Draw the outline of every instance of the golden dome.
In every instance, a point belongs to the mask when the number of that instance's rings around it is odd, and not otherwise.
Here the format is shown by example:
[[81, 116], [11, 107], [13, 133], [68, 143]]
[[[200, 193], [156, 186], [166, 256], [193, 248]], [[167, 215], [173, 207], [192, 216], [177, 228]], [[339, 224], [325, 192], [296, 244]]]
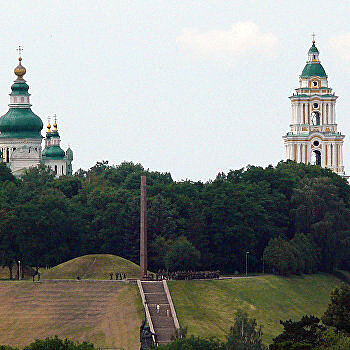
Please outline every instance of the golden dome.
[[19, 76], [18, 77], [18, 79], [23, 79], [23, 77], [26, 73], [26, 68], [21, 65], [22, 58], [20, 56], [19, 59], [19, 63], [18, 65], [14, 70], [15, 75]]

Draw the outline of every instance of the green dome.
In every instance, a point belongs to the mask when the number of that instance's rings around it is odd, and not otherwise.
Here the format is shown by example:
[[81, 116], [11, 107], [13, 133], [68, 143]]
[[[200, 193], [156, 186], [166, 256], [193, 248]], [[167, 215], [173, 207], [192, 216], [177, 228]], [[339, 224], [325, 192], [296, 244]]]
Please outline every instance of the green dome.
[[43, 126], [42, 120], [37, 115], [32, 112], [30, 108], [10, 108], [8, 112], [0, 118], [0, 138], [42, 138], [41, 133]]
[[18, 82], [16, 81], [11, 87], [12, 93], [9, 95], [14, 96], [20, 95], [24, 96], [28, 96], [30, 95], [28, 92], [29, 87], [23, 79], [22, 81]]
[[314, 42], [313, 44], [309, 50], [308, 53], [312, 53], [310, 54], [315, 53], [319, 53], [318, 49], [316, 47]]
[[314, 62], [316, 63], [307, 63], [302, 72], [301, 77], [303, 78], [307, 78], [313, 76], [323, 77], [327, 77], [326, 73], [323, 67], [319, 62]]
[[42, 157], [46, 159], [64, 159], [65, 155], [65, 153], [58, 145], [54, 145], [44, 149], [42, 153]]

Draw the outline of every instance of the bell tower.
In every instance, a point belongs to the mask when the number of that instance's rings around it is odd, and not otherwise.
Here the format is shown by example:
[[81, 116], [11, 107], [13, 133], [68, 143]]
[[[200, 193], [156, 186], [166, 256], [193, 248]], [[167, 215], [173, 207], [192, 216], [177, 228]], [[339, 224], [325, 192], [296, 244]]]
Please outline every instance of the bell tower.
[[283, 138], [286, 152], [286, 158], [300, 163], [311, 164], [329, 168], [339, 175], [344, 175], [343, 156], [343, 144], [344, 136], [337, 130], [335, 106], [337, 98], [328, 84], [328, 77], [319, 59], [319, 52], [315, 44], [314, 36], [312, 44], [308, 52], [308, 58], [305, 66], [299, 78], [299, 87], [295, 89], [295, 93], [289, 97], [291, 101], [292, 112], [290, 130]]

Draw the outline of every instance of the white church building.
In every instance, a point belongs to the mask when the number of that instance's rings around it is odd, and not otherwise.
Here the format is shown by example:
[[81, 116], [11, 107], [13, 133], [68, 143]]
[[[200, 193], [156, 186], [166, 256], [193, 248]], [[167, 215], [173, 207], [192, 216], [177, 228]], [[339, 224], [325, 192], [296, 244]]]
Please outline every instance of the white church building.
[[345, 136], [340, 133], [337, 129], [335, 105], [337, 98], [328, 84], [328, 77], [319, 59], [319, 52], [315, 45], [314, 39], [312, 45], [308, 52], [308, 58], [305, 66], [299, 78], [299, 86], [290, 98], [292, 109], [292, 115], [290, 127], [290, 131], [283, 137], [285, 146], [286, 158], [301, 163], [317, 165], [328, 168], [340, 175], [344, 176], [343, 155], [343, 141]]
[[33, 113], [31, 109], [29, 87], [23, 77], [27, 71], [21, 64], [22, 58], [19, 56], [19, 63], [14, 71], [17, 78], [11, 87], [9, 110], [6, 114], [0, 117], [0, 160], [6, 163], [15, 176], [20, 176], [26, 168], [36, 166], [42, 163], [50, 167], [55, 172], [57, 176], [72, 174], [72, 168], [73, 152], [69, 147], [66, 152], [61, 149], [60, 144], [60, 137], [57, 128], [57, 122], [56, 118], [51, 132], [51, 126], [49, 122], [45, 140], [45, 147], [42, 151], [42, 138], [41, 131], [43, 128], [43, 123], [40, 117]]

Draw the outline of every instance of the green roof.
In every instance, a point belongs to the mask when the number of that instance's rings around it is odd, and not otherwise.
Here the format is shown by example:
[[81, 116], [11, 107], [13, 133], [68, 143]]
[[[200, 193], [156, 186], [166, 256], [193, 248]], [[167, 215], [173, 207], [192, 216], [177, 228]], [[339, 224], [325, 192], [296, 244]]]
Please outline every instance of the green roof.
[[70, 147], [69, 147], [66, 152], [67, 159], [72, 161], [73, 159], [73, 152]]
[[308, 53], [319, 53], [318, 49], [316, 47], [314, 41], [313, 44], [309, 50]]
[[49, 147], [48, 147], [43, 150], [42, 155], [43, 159], [64, 159], [65, 155], [65, 153], [58, 145], [54, 145]]
[[16, 96], [20, 95], [24, 96], [28, 96], [30, 95], [28, 92], [29, 87], [23, 79], [21, 82], [15, 82], [11, 87], [11, 89], [12, 91], [10, 95], [12, 96]]
[[41, 119], [35, 114], [34, 114], [30, 108], [10, 108], [8, 112], [0, 118], [0, 138], [42, 138], [41, 133], [43, 126]]
[[319, 62], [314, 62], [316, 63], [307, 63], [302, 72], [301, 77], [303, 78], [307, 78], [313, 76], [323, 77], [327, 77], [326, 73], [323, 67]]

